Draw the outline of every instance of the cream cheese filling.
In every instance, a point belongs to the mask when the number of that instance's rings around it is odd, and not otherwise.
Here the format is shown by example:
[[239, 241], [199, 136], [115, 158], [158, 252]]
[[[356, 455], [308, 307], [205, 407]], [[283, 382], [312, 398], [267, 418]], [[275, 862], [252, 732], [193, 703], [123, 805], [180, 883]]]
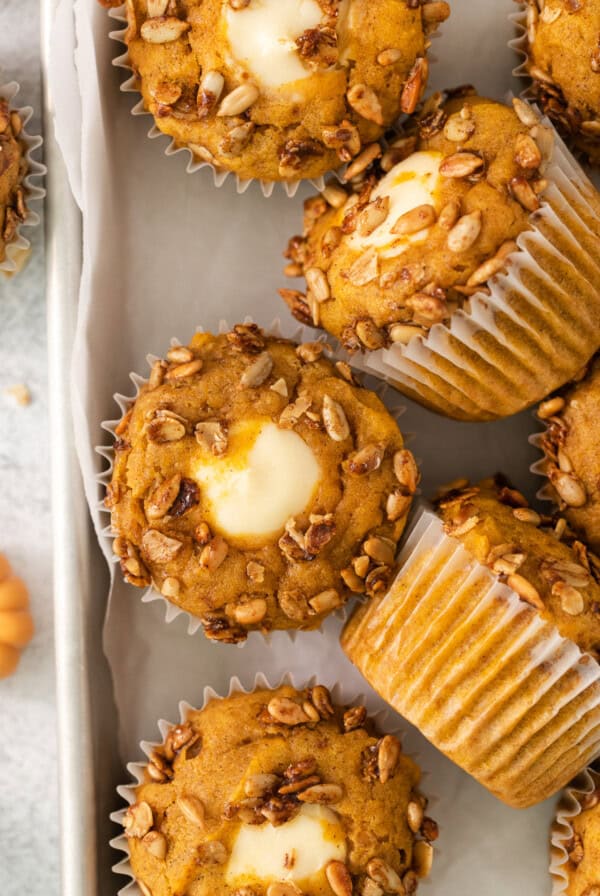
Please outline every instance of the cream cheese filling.
[[261, 825], [241, 825], [232, 849], [226, 871], [226, 882], [231, 885], [258, 882], [286, 881], [303, 882], [305, 886], [310, 886], [311, 881], [323, 874], [326, 865], [333, 860], [346, 861], [346, 838], [338, 816], [334, 811], [321, 805], [307, 804], [289, 821], [276, 827], [267, 822]]
[[200, 486], [203, 504], [206, 508], [208, 520], [225, 536], [263, 538], [282, 530], [287, 520], [305, 510], [310, 502], [320, 478], [320, 466], [310, 447], [295, 431], [280, 428], [270, 420], [259, 419], [231, 425], [228, 434], [228, 448], [223, 456], [214, 456], [208, 448], [198, 445], [192, 464], [192, 476]]
[[226, 35], [233, 58], [262, 85], [273, 88], [308, 77], [312, 73], [310, 68], [304, 65], [298, 52], [296, 41], [305, 30], [318, 27], [323, 17], [323, 11], [315, 0], [252, 0], [247, 7], [237, 10], [231, 7], [228, 0], [224, 0], [224, 15]]
[[422, 205], [433, 205], [436, 209], [439, 204], [439, 193], [442, 179], [439, 170], [443, 157], [441, 153], [430, 151], [419, 151], [412, 154], [392, 168], [373, 190], [370, 197], [370, 202], [382, 197], [389, 197], [389, 212], [385, 220], [368, 235], [362, 235], [355, 231], [348, 240], [349, 246], [360, 252], [373, 247], [383, 256], [390, 257], [401, 254], [412, 244], [425, 241], [430, 228], [406, 235], [393, 234], [392, 229], [401, 216]]

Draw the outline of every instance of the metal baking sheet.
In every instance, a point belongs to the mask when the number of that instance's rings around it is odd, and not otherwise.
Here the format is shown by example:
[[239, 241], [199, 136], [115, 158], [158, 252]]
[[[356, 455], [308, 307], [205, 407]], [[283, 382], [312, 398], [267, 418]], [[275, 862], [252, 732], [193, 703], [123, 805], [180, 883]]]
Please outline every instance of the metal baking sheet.
[[[150, 121], [130, 116], [132, 98], [119, 92], [122, 74], [110, 66], [118, 48], [107, 36], [114, 25], [94, 0], [43, 0], [43, 54], [46, 79], [46, 152], [49, 170], [47, 227], [49, 328], [56, 623], [64, 896], [113, 896], [125, 882], [109, 870], [117, 857], [109, 848], [109, 811], [119, 805], [113, 788], [125, 779], [124, 761], [137, 757], [140, 737], [154, 738], [157, 717], [175, 717], [178, 699], [197, 702], [206, 683], [221, 690], [231, 674], [283, 671], [283, 654], [295, 673], [361, 681], [341, 656], [336, 639], [339, 621], [330, 619], [324, 636], [303, 634], [293, 644], [267, 646], [255, 638], [245, 649], [220, 648], [187, 634], [182, 620], [166, 626], [160, 604], [142, 605], [138, 593], [116, 580], [103, 645], [102, 632], [110, 586], [108, 569], [96, 538], [106, 521], [99, 515], [94, 475], [101, 467], [93, 446], [106, 440], [99, 421], [115, 414], [111, 393], [128, 390], [128, 371], [145, 371], [145, 352], [163, 350], [172, 335], [186, 340], [197, 325], [214, 328], [223, 316], [232, 322], [250, 313], [264, 324], [285, 313], [275, 295], [281, 280], [282, 238], [298, 230], [305, 187], [294, 201], [278, 191], [266, 201], [254, 187], [240, 197], [231, 182], [216, 190], [207, 171], [189, 176], [180, 157], [163, 158], [164, 142], [145, 139]], [[437, 797], [433, 813], [441, 825], [441, 839], [428, 892], [454, 896], [507, 896], [519, 893], [536, 896], [549, 893], [547, 833], [554, 801], [523, 813], [506, 808], [433, 749], [413, 728], [405, 724], [405, 747], [417, 755], [427, 773], [427, 789]], [[527, 469], [537, 455], [526, 439], [536, 425], [530, 412], [494, 424], [461, 424], [439, 418], [408, 401], [401, 429], [415, 434], [411, 446], [422, 464], [424, 493], [467, 471], [474, 478], [501, 468], [532, 498], [537, 486]], [[512, 0], [474, 4], [468, 0], [453, 0], [453, 16], [433, 45], [432, 87], [473, 81], [482, 92], [501, 98], [516, 86], [509, 74], [515, 60], [510, 50]], [[80, 88], [68, 64], [61, 79], [56, 78], [57, 59], [71, 61], [78, 42], [88, 80], [81, 94], [85, 124], [81, 145], [76, 127], [67, 128]], [[53, 135], [56, 110], [59, 135], [69, 161], [69, 178]], [[57, 14], [64, 23], [65, 7], [79, 29], [53, 28]], [[88, 211], [82, 222], [70, 183]], [[95, 192], [103, 195], [101, 204], [88, 203]], [[84, 260], [84, 290], [79, 287]], [[129, 665], [116, 661], [125, 654]]]

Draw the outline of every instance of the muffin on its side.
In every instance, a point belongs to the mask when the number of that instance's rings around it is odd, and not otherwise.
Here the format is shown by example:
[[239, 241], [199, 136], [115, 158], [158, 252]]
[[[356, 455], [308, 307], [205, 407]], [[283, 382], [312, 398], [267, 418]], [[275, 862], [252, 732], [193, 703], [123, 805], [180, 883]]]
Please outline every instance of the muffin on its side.
[[400, 558], [401, 572], [387, 593], [354, 612], [341, 638], [346, 653], [381, 696], [412, 723], [441, 750], [509, 806], [526, 807], [545, 799], [562, 787], [600, 751], [600, 588], [597, 559], [573, 536], [562, 519], [555, 527], [530, 508], [522, 495], [500, 478], [451, 491], [439, 500], [437, 516], [426, 511], [416, 523]]
[[525, 51], [527, 58], [524, 68], [532, 79], [532, 90], [543, 111], [551, 118], [568, 141], [588, 156], [593, 163], [600, 164], [600, 2], [596, 0], [521, 0], [527, 11]]
[[544, 491], [558, 506], [560, 512], [595, 552], [600, 552], [600, 356], [596, 356], [589, 366], [582, 371], [578, 379], [544, 401], [538, 408], [537, 415], [546, 425], [545, 432], [533, 440], [544, 451], [545, 459], [536, 469], [548, 477], [549, 482]]
[[364, 706], [334, 706], [327, 688], [319, 685], [299, 691], [286, 684], [274, 690], [260, 690], [212, 700], [201, 710], [189, 710], [185, 722], [170, 729], [162, 745], [155, 749], [123, 820], [132, 869], [144, 896], [164, 896], [184, 892], [190, 896], [336, 896], [415, 893], [419, 879], [430, 871], [437, 824], [425, 815], [426, 801], [419, 791], [420, 770], [404, 753], [396, 736], [376, 734]]
[[597, 896], [600, 892], [600, 772], [592, 767], [583, 772], [566, 791], [559, 804], [556, 819], [552, 827], [551, 870], [554, 881], [553, 893], [569, 896]]
[[7, 260], [7, 246], [16, 239], [19, 225], [27, 218], [27, 209], [23, 182], [27, 172], [26, 148], [21, 138], [23, 123], [18, 112], [11, 109], [7, 100], [0, 96], [0, 265]]
[[450, 14], [447, 2], [414, 0], [205, 0], [128, 0], [126, 41], [131, 65], [146, 108], [154, 117], [156, 126], [180, 147], [188, 147], [197, 159], [211, 163], [216, 169], [235, 172], [240, 178], [282, 182], [317, 177], [357, 156], [363, 148], [379, 138], [401, 113], [412, 113], [426, 86], [428, 35]]
[[321, 195], [305, 201], [304, 233], [289, 240], [287, 275], [306, 278], [306, 292], [286, 288], [279, 292], [296, 318], [329, 331], [351, 352], [364, 352], [364, 365], [431, 409], [464, 420], [494, 419], [521, 410], [570, 378], [591, 356], [600, 342], [600, 197], [575, 169], [552, 132], [526, 103], [515, 98], [512, 109], [464, 88], [431, 98], [397, 141], [364, 154], [347, 169], [347, 187], [330, 183]]
[[106, 497], [115, 536], [114, 548], [127, 581], [143, 587], [152, 583], [170, 601], [202, 620], [208, 638], [231, 642], [243, 640], [250, 629], [309, 629], [317, 627], [328, 613], [344, 604], [351, 593], [378, 594], [388, 586], [394, 572], [396, 548], [420, 477], [414, 459], [405, 447], [397, 424], [376, 395], [356, 384], [346, 364], [327, 361], [322, 343], [297, 344], [265, 335], [257, 326], [245, 324], [224, 335], [196, 334], [188, 347], [175, 346], [153, 366], [152, 373], [116, 429], [114, 469]]

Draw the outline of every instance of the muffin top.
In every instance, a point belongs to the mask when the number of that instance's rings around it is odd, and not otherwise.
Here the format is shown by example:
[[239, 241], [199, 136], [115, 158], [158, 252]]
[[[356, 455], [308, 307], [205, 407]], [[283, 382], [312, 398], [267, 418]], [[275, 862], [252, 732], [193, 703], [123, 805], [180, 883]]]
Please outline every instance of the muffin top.
[[373, 350], [425, 334], [434, 324], [444, 322], [476, 292], [486, 291], [487, 280], [504, 268], [507, 256], [516, 249], [515, 239], [529, 226], [530, 214], [540, 207], [540, 196], [547, 183], [541, 175], [552, 146], [551, 131], [539, 124], [535, 113], [522, 101], [514, 99], [514, 109], [476, 95], [470, 87], [432, 97], [405, 133], [385, 151], [378, 145], [371, 154], [365, 153], [348, 168], [349, 187], [330, 184], [321, 195], [305, 202], [304, 233], [291, 239], [286, 254], [292, 263], [285, 270], [289, 276], [305, 275], [308, 291], [282, 290], [281, 295], [297, 318], [321, 326], [340, 339], [348, 351]]
[[600, 773], [591, 773], [596, 788], [586, 796], [577, 796], [583, 812], [570, 820], [573, 830], [573, 838], [566, 845], [569, 858], [567, 867], [568, 881], [566, 896], [600, 896]]
[[247, 178], [290, 181], [317, 177], [358, 155], [364, 145], [376, 140], [401, 112], [413, 112], [427, 82], [427, 35], [450, 14], [447, 2], [409, 0], [185, 0], [127, 0], [129, 56], [147, 109], [152, 113], [159, 128], [204, 161]]
[[568, 528], [564, 519], [553, 524], [528, 506], [522, 494], [511, 487], [503, 477], [485, 480], [476, 486], [466, 486], [453, 490], [439, 499], [438, 506], [446, 533], [459, 539], [470, 553], [516, 592], [520, 598], [535, 608], [545, 620], [555, 625], [562, 636], [575, 642], [583, 652], [590, 653], [596, 660], [600, 659], [600, 561]]
[[575, 137], [580, 147], [600, 159], [600, 2], [594, 0], [527, 0], [527, 33], [528, 51], [527, 70], [532, 78], [535, 92], [544, 112], [550, 116], [567, 136]]
[[396, 547], [420, 476], [411, 454], [405, 449], [399, 428], [377, 395], [355, 384], [347, 364], [327, 361], [322, 343], [297, 344], [266, 336], [256, 325], [239, 325], [226, 335], [196, 334], [188, 347], [176, 346], [154, 364], [151, 376], [117, 427], [113, 476], [106, 497], [116, 538], [114, 548], [127, 581], [143, 587], [152, 581], [165, 597], [202, 620], [208, 637], [231, 642], [243, 640], [250, 629], [315, 628], [328, 612], [342, 605], [351, 593], [375, 594], [386, 588], [394, 571]]
[[544, 469], [551, 484], [553, 497], [570, 525], [582, 536], [594, 551], [600, 552], [600, 455], [598, 448], [600, 441], [600, 355], [596, 357], [582, 373], [578, 382], [569, 384], [538, 407], [538, 417], [546, 423], [547, 428], [540, 441], [546, 458]]
[[10, 109], [7, 99], [0, 97], [0, 263], [5, 262], [7, 244], [11, 243], [16, 237], [19, 224], [26, 219], [27, 212], [23, 184], [23, 180], [27, 171], [27, 163], [24, 145], [20, 137], [23, 125], [18, 112]]
[[321, 685], [299, 691], [288, 686], [211, 700], [202, 711], [190, 711], [184, 724], [172, 728], [146, 768], [145, 780], [136, 790], [136, 801], [127, 811], [123, 822], [129, 842], [132, 869], [145, 896], [214, 896], [314, 896], [351, 896], [360, 881], [360, 892], [370, 896], [384, 893], [415, 893], [419, 877], [429, 873], [433, 851], [429, 841], [437, 838], [437, 824], [425, 816], [426, 801], [417, 789], [421, 773], [393, 735], [377, 736], [363, 706], [333, 706], [328, 690]]

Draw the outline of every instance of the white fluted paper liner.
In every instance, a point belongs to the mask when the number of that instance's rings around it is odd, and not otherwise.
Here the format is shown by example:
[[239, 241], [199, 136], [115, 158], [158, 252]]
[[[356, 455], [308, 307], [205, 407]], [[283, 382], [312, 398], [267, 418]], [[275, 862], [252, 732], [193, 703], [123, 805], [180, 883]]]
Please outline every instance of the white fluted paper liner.
[[[228, 691], [224, 695], [219, 693], [209, 686], [204, 688], [201, 706], [195, 707], [184, 701], [178, 704], [179, 720], [174, 723], [161, 719], [157, 723], [161, 737], [160, 741], [141, 741], [140, 748], [149, 760], [154, 750], [162, 744], [168, 732], [174, 724], [184, 724], [190, 712], [201, 711], [212, 699], [224, 699], [236, 693], [244, 693], [248, 694], [260, 689], [273, 690], [288, 684], [298, 690], [317, 685], [317, 680], [313, 677], [306, 681], [299, 682], [289, 673], [284, 673], [276, 684], [271, 684], [263, 673], [257, 673], [251, 685], [245, 686], [237, 675], [231, 678]], [[348, 706], [365, 705], [370, 719], [379, 733], [393, 734], [402, 741], [403, 729], [391, 718], [388, 709], [372, 709], [372, 698], [364, 694], [348, 693], [340, 681], [329, 687], [334, 704]], [[127, 836], [122, 834], [110, 840], [110, 846], [126, 855], [111, 868], [115, 873], [129, 877], [131, 881], [118, 891], [118, 896], [143, 896], [132, 870]], [[146, 762], [132, 762], [127, 765], [127, 770], [133, 780], [116, 788], [118, 796], [129, 806], [136, 801], [135, 789], [143, 783]], [[110, 820], [121, 826], [126, 812], [125, 807], [110, 814]], [[420, 790], [430, 774], [421, 769]], [[436, 795], [427, 794], [429, 807], [437, 803]], [[414, 754], [406, 754], [419, 765], [419, 756]], [[428, 883], [429, 877], [421, 881], [421, 885]]]
[[[194, 636], [202, 626], [201, 620], [173, 603], [163, 596], [153, 584], [141, 596], [142, 603], [163, 602], [165, 610], [165, 622], [170, 623], [182, 615], [187, 618], [187, 633]], [[136, 400], [141, 387], [147, 383], [147, 378], [131, 371], [130, 378], [134, 387], [133, 395], [115, 394], [114, 399], [120, 410], [120, 416], [116, 419], [101, 422], [101, 428], [110, 434], [112, 440], [116, 438], [115, 429], [132, 402]], [[110, 516], [110, 510], [104, 506], [103, 496], [112, 477], [114, 457], [114, 447], [112, 442], [108, 445], [96, 446], [94, 450], [106, 461], [108, 467], [96, 476], [102, 497], [98, 504], [99, 511]], [[299, 343], [316, 340], [314, 330], [299, 325], [289, 333], [284, 333], [278, 318], [268, 327], [262, 328], [267, 335], [277, 338], [285, 338]], [[102, 529], [102, 534], [106, 539], [105, 554], [113, 564], [118, 564], [118, 559], [112, 552], [111, 545], [115, 536], [109, 523]], [[390, 393], [389, 388], [380, 381], [368, 384], [383, 402]], [[397, 404], [387, 409], [396, 421], [406, 412], [406, 405]], [[261, 637], [268, 642], [272, 633], [266, 634], [255, 631], [248, 633], [248, 639], [239, 643], [237, 647], [243, 648], [251, 636]], [[348, 603], [331, 614], [345, 621], [348, 615]], [[218, 330], [219, 334], [228, 333], [232, 329], [227, 321], [221, 319]], [[330, 345], [332, 341], [323, 334], [317, 334], [318, 341]], [[146, 359], [150, 368], [159, 357], [149, 354]], [[286, 630], [287, 636], [293, 641], [297, 633], [295, 629]], [[313, 630], [315, 634], [323, 635], [322, 626]], [[244, 319], [245, 324], [253, 323], [252, 318], [248, 317]], [[179, 340], [173, 338], [170, 345], [179, 345]], [[202, 332], [204, 328], [198, 327], [195, 332]], [[404, 438], [405, 445], [409, 443], [410, 438]], [[331, 346], [332, 349], [335, 361], [335, 348]]]
[[[354, 365], [386, 380], [409, 396], [443, 415], [466, 420], [491, 420], [513, 414], [538, 401], [572, 377], [600, 345], [600, 213], [599, 196], [546, 117], [539, 120], [554, 136], [554, 146], [543, 175], [550, 181], [542, 197], [542, 207], [530, 216], [530, 228], [516, 239], [518, 249], [507, 258], [506, 273], [497, 274], [488, 283], [491, 295], [479, 291], [444, 324], [435, 324], [426, 336], [352, 359]], [[558, 273], [554, 280], [547, 271], [554, 264]]]
[[543, 421], [540, 421], [533, 415], [544, 428], [540, 431], [531, 434], [528, 439], [529, 443], [533, 446], [540, 452], [541, 456], [538, 460], [531, 464], [529, 470], [536, 476], [541, 477], [545, 480], [543, 484], [536, 493], [536, 497], [541, 501], [548, 502], [558, 505], [559, 499], [557, 494], [547, 477], [547, 466], [548, 462], [542, 447], [542, 438], [549, 426]]
[[588, 767], [571, 783], [562, 796], [557, 809], [556, 818], [551, 828], [550, 871], [552, 878], [552, 896], [563, 896], [567, 889], [569, 881], [569, 876], [567, 866], [569, 860], [567, 846], [574, 833], [572, 822], [583, 810], [582, 801], [600, 786], [600, 773]]
[[459, 541], [445, 534], [440, 518], [425, 507], [414, 524], [400, 554], [401, 571], [387, 594], [358, 609], [342, 636], [342, 646], [362, 674], [383, 699], [419, 729], [426, 738], [503, 801], [518, 808], [534, 805], [562, 788], [600, 752], [600, 665], [582, 651], [468, 553]]
[[[166, 157], [182, 153], [188, 157], [186, 168], [187, 174], [193, 174], [205, 167], [212, 171], [215, 187], [220, 187], [230, 176], [235, 176], [237, 192], [243, 195], [255, 179], [243, 179], [233, 172], [216, 167], [208, 161], [198, 159], [189, 148], [177, 145], [175, 141], [161, 131], [156, 125], [152, 124], [147, 135], [151, 140], [160, 137], [166, 138], [168, 142], [165, 152]], [[127, 46], [125, 52], [113, 60], [114, 65], [131, 73], [121, 85], [122, 92], [140, 95], [139, 89], [136, 85], [136, 78], [131, 65]], [[276, 185], [280, 183], [289, 198], [293, 198], [303, 181], [280, 181], [258, 180], [263, 195], [267, 198], [271, 196]], [[109, 10], [109, 15], [126, 26], [127, 20], [125, 5]], [[131, 109], [132, 116], [153, 116], [144, 106], [142, 98]], [[113, 40], [126, 45], [125, 39], [126, 27], [110, 32], [110, 36]], [[320, 191], [325, 187], [324, 177], [304, 181]]]
[[28, 258], [30, 247], [30, 242], [22, 232], [22, 228], [26, 227], [30, 228], [39, 225], [40, 217], [30, 206], [31, 202], [43, 199], [45, 195], [45, 189], [39, 185], [39, 179], [45, 175], [46, 169], [44, 165], [33, 158], [33, 154], [42, 144], [42, 138], [38, 136], [33, 136], [27, 132], [27, 125], [33, 114], [33, 110], [30, 106], [18, 107], [13, 104], [20, 88], [17, 82], [12, 81], [5, 84], [0, 84], [0, 96], [6, 99], [9, 103], [11, 110], [18, 112], [23, 124], [23, 128], [19, 136], [25, 146], [25, 152], [28, 168], [23, 184], [26, 192], [27, 214], [25, 220], [18, 225], [15, 238], [6, 246], [4, 262], [0, 262], [0, 272], [7, 276], [12, 276], [20, 271]]

